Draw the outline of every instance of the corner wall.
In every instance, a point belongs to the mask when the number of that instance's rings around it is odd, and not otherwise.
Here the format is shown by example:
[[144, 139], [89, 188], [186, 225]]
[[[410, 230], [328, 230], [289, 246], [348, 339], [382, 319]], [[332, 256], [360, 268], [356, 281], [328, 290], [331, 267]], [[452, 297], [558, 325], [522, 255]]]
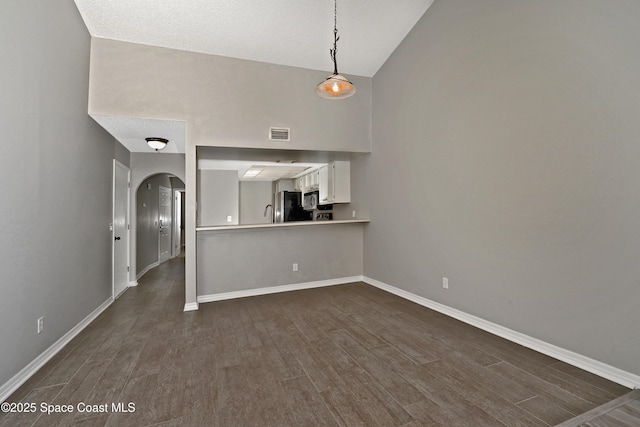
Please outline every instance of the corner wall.
[[[364, 235], [364, 275], [635, 374], [640, 374], [640, 309], [640, 166], [640, 58], [637, 47], [640, 43], [640, 4], [632, 1], [601, 2], [594, 0], [543, 1], [499, 0], [472, 2], [466, 0], [437, 0], [373, 79], [373, 149], [359, 166], [368, 188], [371, 222]], [[442, 288], [442, 277], [449, 278], [449, 290]]]
[[[0, 146], [0, 181], [9, 184], [4, 186], [0, 232], [4, 242], [0, 247], [0, 294], [0, 387], [111, 297], [111, 234], [108, 229], [112, 214], [112, 160], [116, 151], [113, 139], [87, 115], [90, 37], [73, 1], [45, 2], [33, 0], [3, 0], [0, 6], [0, 128], [3, 132], [3, 142]], [[36, 321], [44, 316], [44, 331], [36, 334]]]

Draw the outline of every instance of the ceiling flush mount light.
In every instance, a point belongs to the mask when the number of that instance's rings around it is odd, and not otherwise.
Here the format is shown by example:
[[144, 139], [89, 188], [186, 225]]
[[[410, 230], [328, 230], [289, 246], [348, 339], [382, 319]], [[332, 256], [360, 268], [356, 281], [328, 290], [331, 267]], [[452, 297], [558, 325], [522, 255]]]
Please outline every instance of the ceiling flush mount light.
[[243, 176], [243, 177], [248, 178], [253, 178], [259, 175], [263, 170], [264, 169], [262, 169], [251, 167], [251, 168], [247, 170]]
[[156, 151], [158, 151], [164, 149], [169, 141], [167, 139], [156, 137], [147, 137], [145, 139], [150, 147]]
[[356, 90], [355, 86], [346, 78], [338, 73], [337, 60], [336, 61], [337, 46], [337, 42], [339, 39], [337, 27], [337, 0], [334, 0], [334, 45], [333, 49], [330, 49], [330, 55], [334, 64], [334, 71], [332, 75], [316, 86], [316, 93], [321, 97], [329, 99], [341, 99], [349, 97], [355, 94]]

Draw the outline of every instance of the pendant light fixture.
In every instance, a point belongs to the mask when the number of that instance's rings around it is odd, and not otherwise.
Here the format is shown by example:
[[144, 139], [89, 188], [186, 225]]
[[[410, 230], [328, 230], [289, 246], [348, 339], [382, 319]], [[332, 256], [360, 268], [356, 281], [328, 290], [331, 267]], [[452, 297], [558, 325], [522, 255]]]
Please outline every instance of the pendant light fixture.
[[349, 97], [355, 94], [356, 90], [355, 86], [345, 77], [339, 74], [338, 71], [336, 56], [337, 50], [337, 42], [339, 39], [337, 27], [337, 0], [334, 0], [334, 45], [333, 49], [330, 49], [330, 55], [334, 65], [334, 73], [316, 86], [316, 93], [321, 97], [329, 99], [341, 99]]
[[156, 137], [147, 137], [145, 139], [150, 148], [155, 149], [153, 150], [158, 151], [164, 149], [169, 141], [167, 139]]

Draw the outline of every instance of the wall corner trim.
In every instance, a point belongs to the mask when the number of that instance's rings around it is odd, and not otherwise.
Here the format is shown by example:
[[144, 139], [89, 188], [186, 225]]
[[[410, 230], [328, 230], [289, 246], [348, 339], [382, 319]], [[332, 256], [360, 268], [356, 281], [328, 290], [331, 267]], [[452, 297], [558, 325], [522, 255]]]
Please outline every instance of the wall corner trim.
[[136, 281], [130, 281], [128, 284], [129, 287], [137, 287], [138, 285], [137, 279]]
[[199, 309], [199, 305], [198, 302], [193, 302], [191, 303], [186, 303], [184, 307], [184, 312], [192, 311], [196, 311]]
[[217, 301], [263, 295], [300, 290], [331, 286], [363, 281], [363, 276], [347, 277], [309, 282], [260, 288], [208, 295], [201, 295], [197, 297], [199, 303], [213, 302]]
[[640, 388], [640, 376], [620, 369], [532, 337], [450, 307], [365, 276], [362, 280], [368, 284], [458, 320], [503, 338], [554, 358], [629, 388]]
[[66, 345], [84, 329], [106, 309], [114, 302], [113, 297], [110, 297], [65, 334], [9, 380], [0, 387], [0, 402], [4, 402], [8, 398], [33, 375], [41, 368]]

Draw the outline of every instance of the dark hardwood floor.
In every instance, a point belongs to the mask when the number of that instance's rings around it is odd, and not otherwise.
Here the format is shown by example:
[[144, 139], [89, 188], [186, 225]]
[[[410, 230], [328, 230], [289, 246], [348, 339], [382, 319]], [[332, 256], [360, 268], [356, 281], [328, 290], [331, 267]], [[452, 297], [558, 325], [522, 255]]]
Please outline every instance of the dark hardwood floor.
[[[310, 426], [338, 425], [349, 426], [543, 426], [561, 423], [626, 394], [631, 390], [362, 283], [202, 304], [197, 312], [184, 313], [184, 258], [176, 258], [152, 270], [122, 296], [14, 394], [8, 401], [58, 405], [74, 405], [73, 413], [0, 414], [0, 426]], [[78, 412], [78, 403], [109, 406], [106, 413]], [[135, 404], [135, 412], [113, 413], [111, 403]]]

